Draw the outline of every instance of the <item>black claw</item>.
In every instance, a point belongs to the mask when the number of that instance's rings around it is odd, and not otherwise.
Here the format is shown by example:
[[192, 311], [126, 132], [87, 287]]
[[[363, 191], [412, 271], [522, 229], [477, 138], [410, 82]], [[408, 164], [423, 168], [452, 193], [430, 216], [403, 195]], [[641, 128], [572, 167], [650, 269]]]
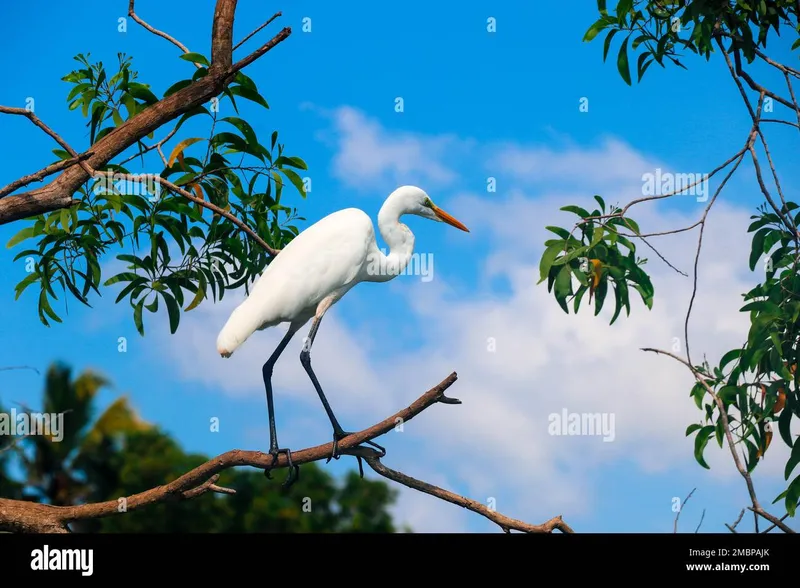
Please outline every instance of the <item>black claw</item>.
[[357, 458], [359, 469], [360, 478], [363, 479], [364, 475], [362, 459], [361, 456], [356, 455]]
[[[326, 461], [327, 464], [332, 459], [339, 459], [341, 455], [338, 444], [341, 439], [354, 434], [353, 432], [341, 431], [334, 431], [333, 444], [333, 451]], [[376, 449], [381, 453], [380, 457], [386, 456], [386, 449], [372, 441], [368, 441], [364, 441], [364, 443], [370, 445]], [[360, 456], [356, 456], [359, 463], [360, 476], [363, 478], [363, 465]]]
[[272, 457], [272, 464], [265, 469], [264, 472], [266, 478], [272, 480], [271, 471], [278, 459], [280, 454], [282, 453], [286, 454], [287, 458], [289, 473], [286, 479], [282, 485], [285, 489], [294, 484], [299, 478], [299, 466], [295, 465], [293, 462], [290, 449], [286, 448], [282, 449], [274, 448], [269, 451], [269, 453]]

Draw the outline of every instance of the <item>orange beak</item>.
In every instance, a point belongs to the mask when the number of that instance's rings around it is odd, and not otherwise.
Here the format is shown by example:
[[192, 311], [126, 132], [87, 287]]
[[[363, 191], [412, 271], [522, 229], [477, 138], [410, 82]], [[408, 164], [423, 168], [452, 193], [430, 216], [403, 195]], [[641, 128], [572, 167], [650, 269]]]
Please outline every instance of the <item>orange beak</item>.
[[469, 232], [469, 229], [462, 223], [446, 212], [434, 205], [432, 205], [432, 209], [436, 216], [444, 222], [454, 227], [466, 232]]

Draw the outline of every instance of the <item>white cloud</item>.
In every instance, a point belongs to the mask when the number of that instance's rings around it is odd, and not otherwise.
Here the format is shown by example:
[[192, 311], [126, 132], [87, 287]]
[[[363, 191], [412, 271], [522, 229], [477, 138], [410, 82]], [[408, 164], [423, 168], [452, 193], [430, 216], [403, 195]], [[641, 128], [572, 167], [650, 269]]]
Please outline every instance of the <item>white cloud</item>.
[[595, 190], [613, 186], [618, 188], [633, 184], [641, 186], [643, 173], [652, 172], [660, 164], [651, 158], [644, 156], [627, 144], [615, 138], [605, 138], [598, 145], [587, 147], [569, 144], [557, 150], [547, 145], [533, 146], [507, 145], [497, 146], [494, 150], [494, 155], [489, 160], [490, 167], [509, 174], [514, 178], [536, 183], [538, 186], [555, 184], [562, 187], [577, 185]]
[[322, 111], [332, 122], [333, 130], [332, 141], [337, 154], [332, 159], [333, 173], [343, 184], [360, 190], [383, 189], [388, 184], [399, 185], [413, 183], [438, 186], [452, 183], [458, 175], [448, 163], [468, 149], [470, 142], [460, 140], [453, 136], [423, 137], [407, 132], [389, 133], [376, 122], [352, 107], [341, 107], [331, 111]]
[[[538, 279], [538, 262], [548, 223], [568, 227], [575, 219], [557, 209], [568, 203], [591, 205], [580, 190], [560, 191], [559, 178], [583, 175], [610, 187], [618, 181], [620, 199], [637, 197], [636, 187], [627, 182], [629, 169], [638, 173], [650, 160], [619, 141], [609, 140], [600, 148], [553, 151], [515, 147], [507, 169], [521, 173], [531, 168], [551, 182], [534, 190], [508, 190], [504, 195], [460, 194], [459, 198], [474, 239], [486, 245], [485, 257], [466, 261], [460, 272], [505, 279], [508, 291], [499, 294], [486, 288], [454, 296], [439, 271], [434, 282], [404, 284], [411, 318], [388, 316], [375, 329], [401, 329], [411, 319], [423, 344], [387, 359], [377, 357], [377, 347], [365, 344], [362, 333], [332, 316], [327, 316], [314, 352], [315, 366], [326, 375], [323, 385], [348, 419], [356, 413], [380, 419], [407, 404], [455, 369], [460, 377], [447, 394], [462, 399], [461, 406], [434, 406], [405, 427], [401, 440], [386, 441], [393, 469], [415, 471], [423, 460], [427, 472], [441, 472], [440, 479], [458, 485], [475, 500], [496, 499], [499, 512], [538, 523], [562, 512], [566, 518], [588, 515], [599, 506], [592, 487], [609, 466], [625, 469], [627, 493], [636, 494], [636, 478], [647, 474], [683, 471], [705, 475], [692, 459], [692, 439], [683, 437], [686, 426], [701, 417], [688, 395], [693, 380], [686, 368], [669, 358], [641, 351], [641, 346], [672, 350], [675, 340], [682, 346], [684, 320], [693, 282], [669, 268], [644, 244], [636, 244], [657, 289], [653, 311], [648, 311], [634, 292], [631, 315], [608, 325], [614, 299], [610, 295], [599, 318], [584, 298], [580, 315], [565, 315]], [[712, 364], [747, 337], [748, 321], [740, 309], [741, 295], [758, 279], [747, 270], [749, 212], [719, 201], [709, 216], [690, 331], [692, 358], [696, 364], [705, 352]], [[259, 333], [228, 362], [215, 357], [213, 342], [230, 306], [208, 306], [186, 320], [171, 351], [186, 376], [202, 379], [235, 394], [262, 394], [259, 367], [277, 343], [281, 332]], [[444, 179], [436, 150], [419, 152], [420, 145], [442, 145], [432, 138], [406, 136], [398, 141], [352, 109], [339, 109], [342, 138], [335, 160], [338, 170], [363, 169], [368, 180], [381, 173], [422, 172]], [[554, 436], [548, 432], [549, 416], [563, 411], [614, 415], [614, 442], [604, 442], [601, 436]], [[642, 204], [629, 211], [645, 232], [677, 228], [695, 222], [706, 205], [686, 198], [682, 211], [666, 210], [661, 203]], [[461, 530], [461, 523], [429, 498], [404, 494], [400, 511], [406, 519], [431, 530]], [[697, 231], [650, 240], [672, 264], [692, 276]], [[276, 367], [276, 389], [300, 391], [310, 403], [318, 402], [299, 363], [293, 356]], [[712, 475], [740, 483], [727, 451], [711, 443], [707, 451]], [[776, 439], [761, 475], [782, 481], [778, 471], [786, 448]], [[405, 169], [389, 154], [393, 148], [406, 151]], [[677, 485], [663, 490], [671, 496], [686, 494]], [[497, 350], [489, 351], [490, 338]]]

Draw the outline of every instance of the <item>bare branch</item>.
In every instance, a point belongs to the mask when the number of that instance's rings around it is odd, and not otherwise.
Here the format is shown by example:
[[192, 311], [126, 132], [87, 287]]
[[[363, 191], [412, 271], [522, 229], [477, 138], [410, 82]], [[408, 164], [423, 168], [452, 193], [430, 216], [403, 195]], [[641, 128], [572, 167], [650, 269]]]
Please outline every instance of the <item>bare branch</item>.
[[685, 498], [680, 506], [678, 511], [674, 520], [673, 533], [676, 534], [678, 529], [678, 523], [680, 515], [683, 509], [688, 501], [696, 490], [695, 486]]
[[[563, 520], [560, 515], [553, 518], [539, 525], [535, 525], [507, 517], [475, 501], [411, 477], [383, 465], [377, 455], [370, 456], [362, 455], [372, 469], [383, 477], [441, 499], [481, 515], [500, 526], [503, 531], [507, 533], [511, 530], [516, 530], [527, 533], [551, 533], [555, 528], [564, 533], [575, 533]], [[362, 454], [366, 452], [377, 453], [369, 448], [359, 448]]]
[[91, 157], [92, 152], [87, 152], [79, 155], [76, 159], [75, 157], [63, 160], [47, 166], [39, 171], [29, 175], [20, 178], [9, 184], [0, 190], [0, 198], [7, 195], [24, 186], [34, 182], [39, 181], [50, 175], [86, 160]]
[[[185, 53], [191, 53], [187, 47], [171, 36], [164, 32], [156, 29], [148, 24], [137, 15], [134, 10], [135, 0], [129, 0], [129, 5], [128, 14], [133, 20], [152, 33], [167, 40], [179, 48]], [[203, 67], [199, 64], [194, 64], [198, 67]]]
[[44, 123], [30, 110], [24, 108], [20, 108], [0, 106], [0, 114], [7, 114], [24, 116], [50, 136], [73, 157], [83, 169], [89, 173], [89, 169], [83, 158], [73, 149], [56, 133]]
[[0, 371], [18, 370], [23, 369], [27, 369], [32, 370], [38, 374], [40, 374], [39, 370], [37, 368], [30, 366], [24, 365], [22, 366], [16, 366], [0, 367]]
[[236, 45], [233, 48], [233, 52], [242, 45], [248, 40], [264, 28], [273, 22], [278, 17], [282, 16], [282, 12], [277, 12], [269, 19], [263, 24], [249, 34]]
[[731, 532], [735, 534], [737, 533], [736, 528], [741, 521], [746, 510], [746, 509], [743, 508], [735, 522], [731, 525], [730, 525], [726, 523], [725, 525]]
[[702, 525], [706, 513], [706, 509], [704, 508], [701, 514], [701, 517], [699, 522], [695, 530], [695, 534], [696, 534], [700, 531], [699, 530]]
[[291, 27], [285, 27], [269, 41], [261, 47], [232, 66], [230, 72], [234, 74], [256, 60], [275, 46], [287, 38], [288, 38], [291, 33]]

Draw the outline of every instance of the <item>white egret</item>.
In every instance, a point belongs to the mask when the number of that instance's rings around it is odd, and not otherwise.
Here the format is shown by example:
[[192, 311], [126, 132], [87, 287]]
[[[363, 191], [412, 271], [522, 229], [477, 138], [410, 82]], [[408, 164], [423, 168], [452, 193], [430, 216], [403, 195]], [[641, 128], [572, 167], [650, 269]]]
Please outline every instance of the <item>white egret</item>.
[[[217, 350], [223, 358], [230, 357], [254, 332], [288, 322], [288, 331], [262, 368], [267, 400], [270, 434], [270, 453], [275, 463], [280, 453], [286, 453], [290, 470], [284, 485], [291, 485], [299, 475], [299, 467], [293, 464], [290, 449], [279, 448], [276, 431], [271, 380], [274, 365], [295, 333], [313, 318], [313, 322], [300, 354], [300, 360], [317, 392], [333, 428], [333, 451], [330, 458], [339, 458], [338, 441], [352, 433], [345, 431], [338, 422], [311, 367], [310, 352], [324, 314], [353, 287], [360, 282], [387, 282], [403, 271], [412, 257], [415, 238], [411, 230], [399, 221], [401, 216], [408, 214], [446, 223], [469, 233], [467, 227], [435, 205], [425, 191], [415, 186], [401, 186], [389, 195], [378, 214], [378, 230], [389, 248], [388, 256], [379, 250], [370, 216], [356, 208], [343, 209], [327, 216], [298, 234], [271, 262], [254, 284], [248, 297], [232, 313], [217, 337]], [[383, 451], [382, 447], [370, 441], [371, 445]], [[264, 473], [270, 477], [269, 467]]]

